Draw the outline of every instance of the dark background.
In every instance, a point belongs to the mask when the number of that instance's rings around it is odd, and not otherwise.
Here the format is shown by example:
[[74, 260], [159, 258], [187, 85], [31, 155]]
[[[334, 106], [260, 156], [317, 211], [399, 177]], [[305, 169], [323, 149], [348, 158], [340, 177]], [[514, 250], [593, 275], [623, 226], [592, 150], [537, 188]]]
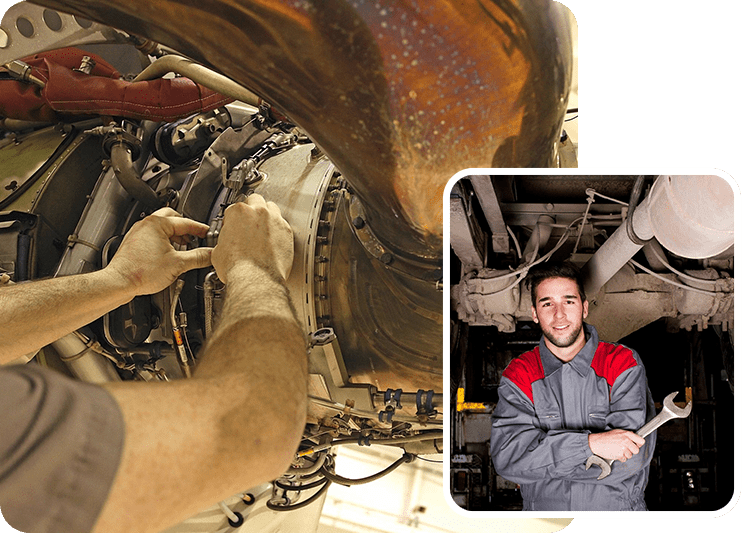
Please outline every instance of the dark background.
[[[564, 0], [576, 15], [579, 26], [580, 121], [579, 150], [581, 167], [715, 167], [742, 179], [742, 159], [739, 145], [742, 140], [742, 93], [739, 86], [742, 33], [739, 28], [742, 3], [717, 0], [698, 1], [682, 0]], [[692, 520], [617, 520], [611, 521], [577, 520], [568, 527], [568, 533], [618, 532], [653, 533], [658, 528], [676, 533], [695, 533], [699, 528], [716, 532], [739, 531], [742, 514], [739, 505], [725, 517], [703, 522]], [[0, 11], [4, 12], [14, 1], [0, 0]], [[15, 531], [0, 520], [0, 533]]]

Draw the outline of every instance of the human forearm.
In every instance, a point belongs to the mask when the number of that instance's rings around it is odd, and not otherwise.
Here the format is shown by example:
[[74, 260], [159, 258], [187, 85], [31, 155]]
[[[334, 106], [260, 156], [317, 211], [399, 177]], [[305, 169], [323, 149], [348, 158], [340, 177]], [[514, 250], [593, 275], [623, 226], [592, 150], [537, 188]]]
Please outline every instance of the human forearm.
[[[158, 531], [242, 490], [277, 477], [285, 471], [297, 447], [306, 419], [307, 358], [304, 336], [293, 315], [284, 284], [253, 265], [245, 264], [226, 279], [227, 292], [221, 320], [200, 356], [193, 378], [148, 387], [141, 383], [121, 383], [106, 385], [121, 406], [127, 428], [125, 448], [119, 472], [96, 531]], [[151, 405], [166, 405], [170, 408], [167, 417], [151, 410]], [[148, 516], [146, 528], [140, 521], [141, 516]], [[141, 461], [147, 456], [156, 462]]]
[[[237, 203], [226, 209], [223, 227], [210, 259], [221, 280], [227, 284], [224, 310], [202, 353], [192, 378], [157, 384], [123, 382], [105, 385], [121, 406], [127, 431], [119, 472], [95, 530], [110, 533], [137, 531], [141, 533], [160, 531], [194, 513], [247, 488], [280, 476], [288, 466], [299, 443], [306, 418], [307, 357], [304, 334], [294, 318], [285, 284], [293, 259], [293, 233], [276, 206], [254, 193], [245, 203]], [[167, 406], [166, 416], [151, 406]]]
[[10, 285], [0, 286], [0, 364], [8, 362], [25, 354], [32, 352], [97, 319], [102, 315], [131, 300], [134, 296], [129, 285], [114, 273], [105, 269], [97, 272]]
[[[295, 450], [305, 422], [307, 394], [307, 361], [305, 336], [298, 324], [284, 280], [251, 262], [242, 262], [230, 271], [226, 281], [227, 293], [221, 317], [194, 374], [197, 379], [230, 379], [237, 384], [233, 402], [244, 407], [245, 424], [240, 427], [251, 433], [250, 425], [264, 433], [268, 430], [284, 436], [276, 439], [285, 445], [292, 437], [297, 441], [287, 445], [278, 463], [283, 463]], [[256, 423], [256, 416], [267, 417], [266, 424]], [[273, 455], [281, 451], [272, 446]]]

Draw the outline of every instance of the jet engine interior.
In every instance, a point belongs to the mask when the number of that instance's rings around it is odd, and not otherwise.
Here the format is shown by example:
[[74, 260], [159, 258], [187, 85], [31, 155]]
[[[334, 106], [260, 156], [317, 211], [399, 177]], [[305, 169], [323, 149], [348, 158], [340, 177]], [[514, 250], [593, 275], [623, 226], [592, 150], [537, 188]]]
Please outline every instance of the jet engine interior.
[[[443, 190], [449, 178], [462, 168], [497, 166], [567, 166], [575, 163], [575, 151], [563, 129], [571, 78], [571, 37], [564, 8], [551, 0], [438, 2], [434, 10], [412, 2], [233, 2], [221, 0], [196, 3], [163, 2], [153, 11], [148, 1], [41, 0], [38, 5], [21, 2], [7, 11], [0, 28], [0, 100], [0, 275], [9, 283], [88, 272], [105, 267], [131, 225], [163, 205], [211, 226], [207, 238], [184, 247], [216, 244], [225, 207], [255, 192], [278, 204], [295, 233], [295, 260], [288, 286], [310, 347], [310, 404], [305, 432], [291, 469], [280, 479], [218, 504], [216, 513], [171, 531], [227, 531], [249, 526], [256, 504], [269, 515], [320, 506], [330, 483], [353, 484], [370, 482], [422, 455], [443, 452]], [[85, 381], [188, 379], [220, 315], [224, 285], [210, 268], [189, 273], [163, 293], [141, 297], [18, 362], [45, 365]], [[374, 476], [357, 480], [334, 471], [334, 450], [347, 445], [399, 447], [399, 459]]]
[[471, 510], [518, 510], [523, 505], [517, 486], [496, 473], [489, 457], [491, 414], [498, 400], [497, 386], [510, 360], [538, 345], [542, 333], [531, 317], [531, 297], [523, 279], [531, 266], [547, 261], [569, 260], [581, 269], [590, 306], [586, 322], [596, 327], [601, 340], [621, 343], [636, 350], [646, 367], [649, 387], [658, 412], [666, 395], [678, 391], [675, 401], [681, 407], [692, 401], [690, 416], [661, 425], [645, 495], [649, 510], [714, 510], [723, 508], [732, 498], [733, 423], [733, 294], [734, 269], [733, 224], [734, 191], [726, 180], [717, 176], [550, 175], [473, 175], [461, 178], [450, 192], [450, 262], [451, 494], [459, 506]]

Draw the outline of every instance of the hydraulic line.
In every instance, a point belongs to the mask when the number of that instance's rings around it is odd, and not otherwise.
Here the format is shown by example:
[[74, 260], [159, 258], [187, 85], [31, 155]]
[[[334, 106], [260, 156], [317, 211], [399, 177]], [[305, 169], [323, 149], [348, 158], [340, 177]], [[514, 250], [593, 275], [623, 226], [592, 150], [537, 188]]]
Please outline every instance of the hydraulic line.
[[651, 275], [669, 284], [689, 291], [712, 296], [724, 293], [720, 292], [700, 289], [670, 280], [659, 274], [649, 269], [632, 259], [630, 259], [629, 263], [650, 275]]
[[173, 72], [188, 78], [197, 83], [223, 95], [244, 103], [258, 107], [264, 102], [261, 98], [230, 79], [186, 58], [170, 54], [161, 57], [156, 60], [136, 76], [133, 82], [157, 79], [168, 73]]
[[396, 445], [408, 443], [439, 439], [443, 438], [443, 430], [434, 430], [415, 435], [405, 437], [389, 438], [380, 438], [360, 437], [338, 439], [326, 444], [322, 444], [302, 451], [297, 454], [303, 456], [326, 450], [332, 447], [340, 445], [363, 445], [364, 441], [368, 445]]
[[[353, 408], [349, 409], [345, 405], [334, 402], [310, 395], [308, 398], [312, 402], [320, 406], [336, 410], [341, 413], [345, 413], [346, 411], [350, 414], [364, 418], [369, 418], [374, 419], [378, 417], [378, 413]], [[395, 415], [394, 420], [413, 423], [419, 422], [418, 417], [409, 416]], [[430, 425], [441, 425], [442, 421], [430, 420], [426, 423]]]
[[125, 190], [133, 197], [140, 201], [144, 207], [150, 211], [154, 211], [163, 205], [154, 190], [145, 182], [141, 178], [134, 165], [131, 148], [122, 142], [111, 145], [111, 165], [118, 181]]
[[307, 490], [318, 487], [322, 485], [327, 482], [327, 479], [319, 479], [319, 480], [308, 483], [301, 485], [294, 486], [283, 483], [278, 480], [274, 481], [274, 485], [279, 488], [283, 490], [290, 491], [300, 491]]
[[182, 279], [178, 279], [175, 284], [174, 293], [171, 301], [170, 316], [174, 340], [178, 356], [178, 361], [185, 377], [189, 379], [192, 375], [192, 366], [187, 353], [184, 341], [185, 333], [176, 315], [176, 306], [185, 283]]
[[327, 479], [335, 483], [348, 486], [368, 483], [379, 479], [393, 471], [403, 464], [412, 462], [417, 457], [414, 455], [406, 453], [404, 455], [386, 468], [381, 471], [369, 476], [356, 479], [346, 478], [329, 471], [326, 466], [323, 465], [320, 471]]
[[302, 508], [307, 506], [319, 499], [329, 488], [332, 482], [328, 479], [327, 479], [318, 491], [307, 499], [295, 504], [285, 505], [279, 505], [275, 504], [270, 501], [266, 502], [266, 507], [274, 511], [290, 511]]

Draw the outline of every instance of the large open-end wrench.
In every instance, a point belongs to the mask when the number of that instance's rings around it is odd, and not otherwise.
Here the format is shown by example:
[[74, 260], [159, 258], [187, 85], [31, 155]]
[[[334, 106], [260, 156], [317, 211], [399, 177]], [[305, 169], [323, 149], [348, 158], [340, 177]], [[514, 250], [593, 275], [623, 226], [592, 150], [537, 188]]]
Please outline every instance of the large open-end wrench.
[[[677, 418], [685, 418], [690, 414], [692, 407], [692, 401], [689, 401], [684, 408], [680, 408], [672, 401], [679, 392], [674, 392], [667, 395], [663, 402], [663, 408], [660, 413], [638, 430], [636, 434], [644, 438], [669, 420]], [[611, 466], [615, 460], [608, 461], [596, 455], [592, 455], [586, 462], [586, 470], [595, 464], [601, 467], [601, 473], [597, 479], [600, 480], [611, 474]]]

